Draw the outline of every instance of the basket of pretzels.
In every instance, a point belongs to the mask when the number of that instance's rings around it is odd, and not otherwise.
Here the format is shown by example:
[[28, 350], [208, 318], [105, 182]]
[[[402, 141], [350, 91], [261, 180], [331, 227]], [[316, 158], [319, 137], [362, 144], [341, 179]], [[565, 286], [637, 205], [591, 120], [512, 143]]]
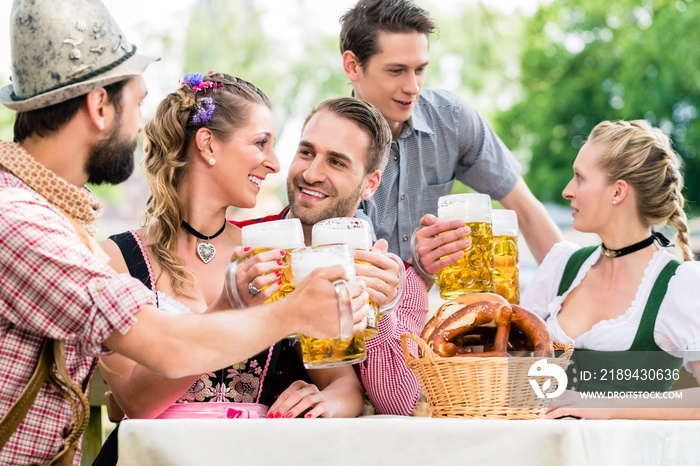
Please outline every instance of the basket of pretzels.
[[[443, 304], [428, 322], [420, 336], [409, 333], [402, 334], [402, 347], [406, 364], [415, 374], [427, 399], [433, 417], [481, 418], [492, 419], [535, 419], [543, 417], [551, 394], [558, 389], [558, 379], [551, 377], [552, 370], [542, 370], [543, 366], [554, 365], [566, 371], [574, 348], [570, 345], [553, 344], [545, 322], [538, 316], [518, 306], [509, 304], [502, 296], [491, 293], [476, 293], [456, 298]], [[410, 352], [409, 341], [416, 342], [418, 349], [418, 356]]]

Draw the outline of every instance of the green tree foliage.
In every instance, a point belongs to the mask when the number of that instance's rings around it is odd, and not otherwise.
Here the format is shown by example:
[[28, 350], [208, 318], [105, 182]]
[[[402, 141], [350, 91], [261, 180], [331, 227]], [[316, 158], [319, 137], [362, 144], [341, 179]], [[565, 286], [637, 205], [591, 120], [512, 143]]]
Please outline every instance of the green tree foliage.
[[263, 4], [250, 0], [209, 0], [200, 4], [192, 13], [186, 46], [185, 69], [190, 70], [207, 70], [212, 69], [229, 73], [251, 81], [267, 93], [273, 103], [279, 129], [291, 116], [306, 115], [312, 106], [326, 98], [338, 95], [345, 81], [341, 66], [336, 37], [321, 36], [316, 31], [308, 32], [303, 26], [303, 18], [311, 16], [303, 0], [288, 0], [285, 5], [289, 22], [285, 27], [293, 36], [280, 36], [266, 26], [266, 11]]
[[700, 34], [700, 5], [694, 0], [616, 0], [590, 0], [583, 3], [572, 0], [560, 0], [542, 6], [527, 23], [521, 62], [521, 97], [517, 103], [497, 117], [497, 130], [507, 144], [530, 166], [525, 179], [537, 197], [546, 201], [562, 201], [561, 192], [571, 177], [571, 165], [586, 136], [599, 121], [644, 118], [670, 134], [684, 166], [686, 193], [691, 210], [697, 210], [700, 196], [700, 159], [696, 150], [700, 145], [700, 126], [697, 121], [700, 102], [700, 73], [698, 69]]

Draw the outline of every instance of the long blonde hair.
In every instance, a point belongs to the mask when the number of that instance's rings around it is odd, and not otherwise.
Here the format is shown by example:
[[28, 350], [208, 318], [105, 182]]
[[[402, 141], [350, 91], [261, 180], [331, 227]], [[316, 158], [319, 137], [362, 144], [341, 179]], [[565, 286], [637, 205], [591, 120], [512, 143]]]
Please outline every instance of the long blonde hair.
[[[167, 96], [159, 105], [154, 116], [145, 126], [145, 155], [141, 165], [151, 189], [142, 222], [155, 239], [152, 250], [162, 268], [170, 273], [171, 286], [175, 292], [187, 296], [191, 295], [185, 291], [185, 283], [196, 284], [196, 277], [176, 253], [177, 239], [184, 216], [184, 207], [178, 195], [178, 189], [188, 166], [187, 155], [194, 142], [198, 128], [207, 127], [218, 139], [227, 142], [235, 130], [244, 126], [249, 116], [251, 107], [255, 104], [262, 104], [272, 108], [268, 97], [254, 85], [242, 79], [221, 73], [211, 73], [203, 77], [203, 81], [216, 83], [216, 88], [208, 87], [194, 91], [191, 84], [186, 84]], [[206, 123], [197, 124], [192, 121], [195, 107], [199, 101], [205, 97], [214, 99], [215, 107], [213, 115]]]
[[669, 221], [677, 231], [677, 237], [685, 261], [694, 259], [689, 243], [689, 234], [687, 216], [683, 209], [685, 201], [682, 194], [683, 184], [683, 176], [679, 168], [679, 157], [672, 148], [672, 143], [669, 137], [659, 129], [652, 126], [645, 120], [633, 121], [603, 121], [594, 128], [589, 137], [589, 143], [606, 145], [608, 149], [601, 158], [599, 162], [600, 167], [608, 173], [608, 179], [610, 183], [620, 180], [626, 181], [635, 192], [638, 215], [645, 226], [661, 228]]

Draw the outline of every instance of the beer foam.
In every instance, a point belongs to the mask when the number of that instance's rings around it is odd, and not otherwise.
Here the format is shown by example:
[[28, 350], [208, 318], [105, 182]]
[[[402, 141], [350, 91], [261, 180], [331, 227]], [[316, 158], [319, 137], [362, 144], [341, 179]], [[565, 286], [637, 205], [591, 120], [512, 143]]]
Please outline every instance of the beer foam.
[[328, 267], [336, 265], [342, 265], [345, 269], [347, 275], [354, 281], [355, 275], [354, 261], [349, 262], [342, 257], [327, 251], [306, 251], [303, 253], [292, 253], [292, 273], [295, 283], [302, 282], [314, 269], [322, 267]]
[[504, 209], [494, 209], [492, 213], [493, 215], [493, 236], [505, 236], [518, 237], [518, 230], [517, 215], [515, 211]]
[[312, 231], [312, 242], [313, 246], [327, 245], [332, 244], [343, 243], [347, 244], [352, 249], [371, 250], [371, 237], [369, 231], [360, 228], [350, 229], [346, 229], [316, 228], [317, 224]]
[[285, 219], [275, 221], [258, 223], [244, 226], [241, 231], [242, 241], [243, 246], [255, 249], [264, 248], [277, 249], [292, 249], [305, 246], [303, 231], [299, 219]]
[[460, 203], [456, 203], [438, 207], [438, 218], [444, 221], [459, 220], [467, 222], [486, 222], [491, 223], [492, 219], [490, 206], [471, 205]]

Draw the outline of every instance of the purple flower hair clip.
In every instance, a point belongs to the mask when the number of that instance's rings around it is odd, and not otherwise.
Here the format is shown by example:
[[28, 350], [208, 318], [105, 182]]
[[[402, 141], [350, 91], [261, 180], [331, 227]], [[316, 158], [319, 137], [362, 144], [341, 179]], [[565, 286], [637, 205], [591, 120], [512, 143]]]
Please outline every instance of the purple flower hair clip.
[[214, 112], [216, 108], [216, 105], [212, 97], [203, 97], [196, 102], [194, 109], [195, 111], [192, 117], [192, 123], [196, 125], [201, 125], [209, 121], [214, 116]]
[[[205, 75], [201, 73], [194, 72], [190, 72], [186, 74], [181, 83], [181, 85], [190, 85], [192, 90], [195, 94], [199, 91], [205, 91], [210, 88], [214, 89], [214, 93], [218, 87], [218, 82], [208, 81], [204, 81]], [[207, 73], [212, 75], [212, 72]]]

